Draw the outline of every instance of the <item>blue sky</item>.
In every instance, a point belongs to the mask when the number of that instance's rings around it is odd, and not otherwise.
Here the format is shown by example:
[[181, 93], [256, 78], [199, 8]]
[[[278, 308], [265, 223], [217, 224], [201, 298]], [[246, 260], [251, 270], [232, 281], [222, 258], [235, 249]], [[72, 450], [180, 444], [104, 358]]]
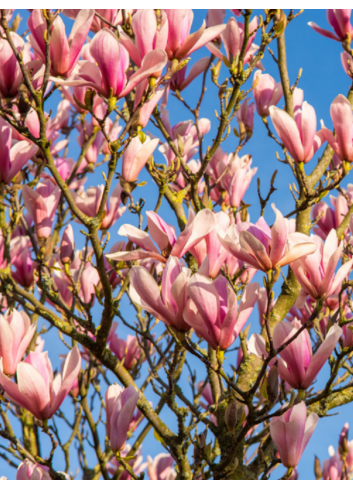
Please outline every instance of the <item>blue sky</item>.
[[[351, 81], [342, 69], [340, 58], [341, 44], [318, 35], [306, 24], [311, 20], [323, 27], [328, 28], [325, 10], [307, 10], [291, 23], [286, 30], [287, 54], [290, 80], [293, 84], [301, 67], [302, 75], [298, 86], [304, 90], [304, 100], [315, 107], [318, 123], [323, 118], [327, 127], [332, 128], [329, 112], [331, 102], [340, 93], [347, 95]], [[252, 154], [253, 166], [258, 168], [258, 172], [245, 196], [244, 200], [251, 205], [249, 210], [252, 223], [258, 219], [260, 210], [256, 188], [256, 177], [260, 177], [262, 194], [266, 195], [273, 172], [277, 169], [278, 173], [275, 185], [277, 189], [270, 202], [274, 202], [284, 215], [294, 209], [293, 199], [288, 189], [288, 184], [294, 181], [289, 168], [276, 160], [277, 145], [269, 138], [260, 118], [255, 113], [255, 123], [254, 136], [241, 154]], [[314, 453], [322, 460], [328, 457], [327, 448], [331, 443], [336, 447], [340, 430], [346, 421], [351, 422], [351, 407], [347, 406], [333, 411], [342, 414], [321, 419], [298, 467], [300, 479], [313, 479]], [[214, 87], [208, 78], [208, 88], [201, 110], [200, 116], [210, 118], [212, 125], [210, 133], [206, 136], [204, 146], [210, 145], [217, 130], [217, 122], [213, 110], [218, 109], [217, 96], [218, 89]], [[146, 200], [145, 210], [153, 210], [158, 196], [157, 189], [149, 179], [147, 172], [143, 171], [140, 175], [140, 181], [147, 180], [149, 184], [135, 190], [133, 195], [136, 202], [140, 196]], [[55, 368], [59, 367], [58, 354], [65, 353], [65, 347], [58, 343], [57, 333], [53, 330], [48, 336], [46, 345]], [[186, 110], [174, 97], [170, 95], [168, 107], [172, 125], [180, 121], [189, 119], [190, 115]], [[137, 226], [137, 217], [126, 212], [110, 231], [111, 239], [108, 249], [118, 239], [117, 232], [121, 224], [128, 222]], [[152, 430], [143, 445], [143, 454], [154, 456], [164, 449], [156, 442]], [[199, 95], [201, 86], [198, 80], [183, 92], [183, 96], [192, 106]], [[278, 82], [279, 79], [278, 68], [267, 52], [263, 60], [266, 73], [270, 73]], [[167, 202], [163, 201], [160, 214], [167, 222], [176, 225], [176, 220]], [[196, 30], [201, 24], [208, 10], [194, 10], [195, 17], [192, 31]], [[122, 300], [122, 314], [132, 323], [134, 319], [131, 308], [126, 300]], [[88, 186], [104, 182], [99, 171], [106, 169], [103, 164], [93, 176], [89, 177]], [[176, 425], [174, 415], [165, 408], [161, 416], [172, 429]], [[229, 152], [234, 150], [237, 140], [231, 135], [221, 147]], [[192, 358], [190, 362], [192, 368], [198, 370], [198, 381], [204, 380], [204, 374], [198, 363]], [[251, 333], [259, 331], [257, 311], [251, 317]], [[7, 468], [4, 462], [0, 461], [0, 473], [14, 478], [14, 471]], [[209, 54], [205, 47], [192, 55], [191, 63]], [[185, 372], [180, 382], [186, 395], [190, 393], [187, 377], [189, 373]], [[47, 111], [52, 108], [54, 113], [60, 99], [57, 93], [48, 104]], [[83, 236], [78, 232], [80, 225], [75, 228], [76, 248], [83, 246]], [[265, 218], [269, 224], [273, 224], [274, 214], [269, 204], [266, 209]], [[28, 12], [19, 10], [20, 14], [23, 18], [19, 32], [25, 31]], [[236, 364], [236, 352], [229, 352], [227, 362]], [[75, 158], [80, 150], [75, 142], [69, 155]], [[316, 385], [319, 387], [324, 384], [326, 368], [319, 377]], [[95, 305], [94, 317], [98, 324], [101, 306]], [[158, 163], [164, 163], [164, 157], [156, 151], [154, 160]], [[145, 395], [156, 405], [156, 397], [149, 389]], [[321, 152], [318, 152], [306, 168], [313, 168]], [[119, 325], [119, 336], [125, 337], [128, 332], [123, 325]], [[285, 470], [281, 467], [273, 475], [274, 479], [280, 477]], [[227, 69], [223, 66], [219, 80], [227, 77]], [[69, 33], [72, 22], [63, 17]], [[258, 272], [254, 279], [262, 284], [262, 278]], [[147, 128], [158, 137], [157, 130], [152, 126]], [[71, 408], [69, 400], [65, 405], [69, 413]], [[343, 187], [353, 180], [348, 176]], [[104, 443], [104, 430], [101, 430], [101, 442]], [[57, 461], [59, 470], [62, 458], [58, 456]], [[277, 106], [282, 107], [284, 102], [282, 98]], [[276, 46], [274, 42], [271, 47], [276, 54]], [[261, 11], [254, 10], [254, 15], [260, 15]], [[62, 426], [63, 440], [67, 437]], [[228, 9], [226, 19], [231, 15]], [[44, 441], [44, 449], [48, 444]]]

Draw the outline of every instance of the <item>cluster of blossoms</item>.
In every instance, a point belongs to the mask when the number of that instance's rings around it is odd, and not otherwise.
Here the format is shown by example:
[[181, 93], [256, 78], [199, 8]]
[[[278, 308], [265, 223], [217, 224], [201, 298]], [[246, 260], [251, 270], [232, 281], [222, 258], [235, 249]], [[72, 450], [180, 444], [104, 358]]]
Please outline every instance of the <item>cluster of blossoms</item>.
[[[2, 426], [0, 436], [10, 443], [1, 457], [17, 468], [17, 480], [74, 479], [70, 451], [75, 444], [83, 479], [143, 480], [146, 472], [150, 480], [268, 478], [280, 462], [287, 470], [283, 479], [298, 479], [297, 465], [320, 420], [331, 408], [350, 402], [353, 342], [352, 272], [353, 262], [353, 185], [340, 185], [353, 164], [353, 92], [337, 95], [330, 106], [332, 129], [317, 127], [316, 111], [304, 98], [303, 90], [289, 83], [285, 57], [285, 30], [298, 15], [267, 8], [261, 18], [246, 10], [210, 9], [199, 30], [194, 30], [192, 9], [31, 9], [22, 35], [18, 34], [20, 19], [13, 10], [0, 9], [0, 415]], [[282, 151], [297, 183], [291, 186], [296, 209], [285, 217], [276, 204], [266, 207], [274, 191], [275, 171], [267, 198], [262, 198], [258, 181], [261, 215], [257, 220], [248, 210], [253, 180], [263, 162], [255, 162], [245, 147], [253, 137], [255, 116]], [[337, 455], [331, 446], [329, 460], [315, 462], [316, 479], [346, 480], [353, 477], [353, 442], [348, 442], [348, 423], [341, 432]], [[329, 9], [327, 14], [334, 33], [309, 23], [316, 32], [342, 43], [343, 70], [353, 79], [350, 10]], [[201, 116], [209, 73], [220, 104], [218, 123]], [[270, 43], [278, 43], [279, 82], [265, 71], [264, 52]], [[143, 461], [142, 443], [151, 429], [164, 451]], [[53, 343], [65, 349], [59, 369], [52, 367]], [[184, 93], [201, 84], [201, 93], [194, 108]], [[174, 123], [176, 101], [193, 117]], [[145, 212], [153, 183], [158, 187], [158, 203]], [[232, 123], [236, 141], [231, 152], [224, 149]], [[47, 454], [41, 453], [41, 438], [52, 445]], [[324, 144], [325, 148], [314, 170], [307, 174]], [[202, 49], [206, 57], [194, 60], [194, 53]], [[65, 467], [60, 466], [57, 449], [64, 455]], [[256, 449], [250, 458], [244, 453], [256, 443]], [[321, 385], [329, 364], [331, 370], [325, 385]], [[171, 427], [170, 416], [177, 421], [174, 434]], [[163, 210], [166, 201], [174, 214]], [[57, 108], [51, 101], [60, 94]], [[186, 457], [193, 444], [193, 458]], [[323, 200], [330, 193], [330, 204]]]

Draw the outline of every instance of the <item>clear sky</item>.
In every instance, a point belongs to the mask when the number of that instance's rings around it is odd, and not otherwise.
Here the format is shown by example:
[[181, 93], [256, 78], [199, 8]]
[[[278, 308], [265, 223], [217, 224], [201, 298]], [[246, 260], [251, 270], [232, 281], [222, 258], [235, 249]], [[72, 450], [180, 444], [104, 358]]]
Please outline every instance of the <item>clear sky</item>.
[[[293, 84], [301, 67], [302, 75], [298, 86], [304, 90], [304, 100], [313, 105], [316, 111], [318, 122], [323, 119], [327, 128], [332, 126], [329, 111], [331, 103], [338, 93], [347, 94], [350, 84], [350, 80], [343, 70], [340, 59], [342, 48], [339, 43], [316, 34], [307, 24], [311, 20], [323, 27], [328, 28], [325, 10], [307, 10], [291, 23], [286, 30], [287, 52], [290, 79]], [[273, 141], [269, 139], [260, 118], [255, 113], [255, 125], [254, 136], [241, 154], [252, 154], [253, 166], [258, 168], [258, 172], [245, 196], [244, 200], [251, 205], [249, 210], [252, 223], [259, 218], [259, 205], [256, 188], [256, 177], [260, 177], [262, 193], [266, 195], [273, 172], [278, 168], [278, 173], [275, 185], [277, 189], [270, 202], [274, 202], [284, 215], [294, 209], [293, 199], [288, 189], [288, 184], [294, 181], [289, 168], [276, 160], [277, 147]], [[351, 422], [352, 407], [348, 406], [334, 410], [332, 414], [342, 414], [321, 419], [298, 467], [300, 479], [313, 479], [314, 453], [322, 460], [328, 457], [327, 447], [331, 444], [337, 447], [339, 432], [346, 421]], [[208, 117], [212, 123], [211, 131], [206, 137], [205, 147], [210, 144], [217, 130], [217, 122], [213, 111], [218, 108], [217, 91], [208, 79], [208, 89], [201, 111], [201, 117]], [[153, 210], [159, 193], [150, 181], [146, 171], [140, 173], [140, 181], [146, 180], [149, 184], [135, 190], [133, 195], [135, 200], [142, 196], [146, 201], [145, 210]], [[172, 124], [191, 118], [186, 109], [170, 95], [168, 107]], [[54, 367], [59, 368], [58, 354], [66, 352], [62, 346], [58, 347], [57, 334], [54, 330], [48, 336], [47, 347]], [[153, 456], [160, 452], [162, 447], [157, 443], [152, 430], [143, 445], [144, 458], [148, 454]], [[109, 249], [114, 242], [120, 238], [116, 234], [121, 224], [128, 222], [137, 226], [137, 218], [127, 212], [112, 228]], [[200, 93], [200, 79], [183, 92], [183, 97], [193, 106]], [[279, 82], [278, 68], [267, 52], [263, 60], [265, 72], [270, 74]], [[167, 222], [176, 225], [176, 220], [165, 200], [159, 213]], [[198, 29], [208, 10], [194, 10], [195, 16], [192, 31]], [[236, 139], [231, 135], [221, 147], [228, 152], [233, 151], [236, 145]], [[175, 417], [165, 409], [161, 416], [173, 429], [175, 425]], [[127, 301], [123, 301], [122, 313], [132, 323], [134, 319]], [[13, 478], [14, 470], [7, 468], [5, 463], [0, 460], [0, 474]], [[259, 332], [257, 310], [252, 315], [250, 333]], [[20, 28], [20, 33], [27, 29], [28, 12], [20, 10], [20, 14], [23, 18]], [[196, 60], [209, 54], [208, 49], [204, 48], [192, 55], [191, 64]], [[104, 182], [97, 170], [95, 176], [89, 178], [87, 186]], [[274, 214], [269, 204], [264, 215], [268, 223], [273, 224]], [[79, 225], [75, 229], [76, 248], [83, 246], [83, 237], [78, 233]], [[190, 395], [186, 372], [181, 380], [185, 395]], [[60, 96], [55, 95], [47, 110], [52, 108], [54, 113]], [[123, 325], [118, 325], [119, 336], [125, 337], [129, 333]], [[236, 364], [236, 352], [229, 352], [227, 362]], [[156, 150], [154, 159], [158, 163], [164, 163], [164, 157]], [[146, 395], [156, 406], [156, 396], [148, 390]], [[274, 479], [280, 477], [285, 472], [282, 467], [273, 474]], [[227, 69], [223, 66], [219, 80], [227, 78]], [[75, 142], [70, 156], [77, 156], [79, 149]], [[101, 307], [96, 304], [94, 317], [98, 321]], [[192, 358], [190, 364], [198, 372], [202, 370]], [[318, 152], [308, 167], [313, 166], [322, 152]], [[321, 373], [316, 385], [321, 386], [325, 377]], [[71, 29], [72, 21], [63, 17], [67, 26], [67, 30]], [[159, 137], [153, 125], [146, 128]], [[259, 271], [254, 280], [263, 283]], [[70, 412], [70, 400], [64, 404]], [[349, 175], [343, 186], [352, 181]], [[271, 47], [276, 54], [276, 46], [274, 42]], [[253, 15], [260, 15], [261, 11], [256, 10]], [[100, 440], [104, 443], [104, 429]], [[277, 106], [283, 107], [283, 98]], [[205, 380], [201, 373], [198, 381]], [[67, 438], [63, 426], [63, 439]], [[228, 9], [226, 20], [231, 15]], [[259, 44], [259, 37], [254, 42]]]

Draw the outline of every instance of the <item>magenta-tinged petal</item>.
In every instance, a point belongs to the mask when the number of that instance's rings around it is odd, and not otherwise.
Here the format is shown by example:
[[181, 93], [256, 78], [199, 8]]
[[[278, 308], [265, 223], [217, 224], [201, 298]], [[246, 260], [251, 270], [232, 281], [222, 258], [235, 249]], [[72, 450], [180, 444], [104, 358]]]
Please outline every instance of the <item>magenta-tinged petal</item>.
[[287, 149], [296, 162], [304, 162], [304, 151], [299, 132], [298, 128], [293, 118], [286, 112], [272, 105], [269, 110], [272, 122], [280, 138]]
[[189, 296], [195, 304], [198, 310], [200, 315], [204, 321], [205, 325], [209, 330], [213, 329], [217, 321], [220, 306], [219, 301], [219, 297], [216, 289], [211, 280], [203, 276], [204, 275], [194, 274], [190, 279], [188, 283], [187, 290]]
[[195, 51], [206, 45], [208, 43], [219, 36], [225, 29], [226, 28], [226, 24], [223, 24], [211, 27], [210, 27], [205, 30], [202, 35], [199, 39], [187, 53], [188, 56]]
[[138, 296], [140, 297], [142, 305], [146, 310], [158, 318], [170, 325], [173, 325], [174, 315], [163, 303], [160, 296], [160, 292], [157, 284], [151, 275], [147, 271], [147, 270], [140, 266], [134, 266], [130, 271], [129, 276], [131, 284]]
[[248, 342], [248, 348], [249, 352], [255, 355], [261, 359], [266, 358], [267, 358], [268, 354], [266, 347], [266, 342], [264, 338], [258, 334], [254, 333], [255, 334], [252, 334]]
[[250, 255], [256, 259], [257, 263], [257, 268], [266, 271], [272, 269], [272, 263], [268, 255], [267, 251], [265, 247], [254, 235], [247, 231], [241, 231], [239, 238], [239, 243], [242, 248]]
[[337, 325], [335, 325], [330, 328], [325, 340], [320, 347], [313, 357], [306, 373], [302, 388], [304, 389], [308, 389], [317, 376], [319, 372], [331, 354], [337, 343], [342, 334], [342, 329]]
[[159, 254], [159, 251], [152, 241], [149, 235], [145, 232], [129, 224], [125, 224], [121, 226], [118, 232], [119, 235], [127, 237], [130, 241], [140, 247], [144, 250], [154, 252]]
[[54, 398], [50, 408], [50, 416], [53, 416], [60, 406], [69, 392], [72, 388], [74, 383], [77, 379], [81, 366], [81, 356], [77, 344], [70, 352], [67, 356], [64, 365], [62, 376], [62, 380], [60, 388]]
[[157, 72], [163, 69], [167, 62], [167, 56], [164, 50], [160, 49], [155, 49], [149, 53], [144, 57], [142, 61], [141, 66], [131, 77], [128, 82], [126, 86], [122, 91], [119, 96], [122, 97], [129, 93], [134, 88], [145, 79]]
[[258, 298], [259, 288], [259, 284], [255, 283], [249, 283], [246, 287], [243, 293], [239, 308], [238, 315], [236, 323], [235, 328], [238, 334], [245, 325], [249, 318], [253, 310], [255, 304]]
[[352, 148], [352, 136], [353, 116], [350, 102], [344, 96], [340, 94], [334, 100], [331, 105], [330, 112], [333, 123], [336, 133], [337, 142], [340, 150], [340, 157], [341, 159], [350, 161], [350, 155]]
[[111, 88], [113, 95], [117, 95], [117, 89], [118, 79], [121, 75], [118, 70], [118, 64], [120, 56], [120, 50], [118, 41], [115, 35], [109, 29], [104, 28], [96, 34], [90, 44], [90, 52], [95, 59], [98, 65], [102, 75], [102, 82], [106, 93], [108, 96]]
[[297, 444], [299, 435], [297, 423], [295, 422], [284, 422], [281, 420], [275, 421], [275, 418], [271, 418], [270, 431], [271, 437], [278, 449], [280, 456], [282, 464], [286, 467], [296, 467], [299, 461], [300, 457], [297, 456], [296, 449]]
[[288, 233], [286, 225], [285, 220], [281, 212], [272, 204], [272, 207], [276, 215], [276, 220], [272, 227], [271, 232], [271, 239], [272, 237], [271, 245], [270, 258], [273, 266], [275, 266], [281, 259], [284, 253], [287, 241]]
[[315, 23], [313, 22], [309, 22], [308, 24], [313, 30], [322, 35], [328, 38], [338, 41], [340, 41], [340, 39], [334, 34], [330, 31], [327, 30], [320, 27]]
[[153, 239], [158, 245], [161, 251], [168, 248], [169, 245], [173, 246], [176, 240], [172, 230], [169, 225], [165, 223], [165, 221], [153, 211], [147, 211], [146, 213], [149, 231]]
[[181, 59], [187, 56], [196, 49], [193, 49], [196, 44], [200, 39], [205, 31], [206, 25], [204, 20], [203, 23], [199, 30], [191, 34], [189, 34], [183, 43], [177, 50], [175, 54], [175, 58], [177, 59]]

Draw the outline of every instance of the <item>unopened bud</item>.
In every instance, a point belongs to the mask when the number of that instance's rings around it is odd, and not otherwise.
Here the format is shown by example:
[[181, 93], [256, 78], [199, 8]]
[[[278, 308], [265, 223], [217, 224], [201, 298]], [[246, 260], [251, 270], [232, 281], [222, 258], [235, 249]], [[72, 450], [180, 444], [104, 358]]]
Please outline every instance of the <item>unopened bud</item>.
[[267, 388], [267, 396], [270, 403], [270, 404], [274, 404], [276, 401], [278, 397], [279, 381], [278, 373], [278, 369], [276, 365], [273, 365], [268, 375]]
[[314, 467], [314, 471], [316, 479], [317, 480], [321, 480], [323, 475], [322, 472], [319, 458], [316, 455], [315, 457]]
[[233, 401], [227, 408], [225, 412], [225, 421], [228, 428], [231, 433], [233, 433], [235, 429], [237, 424], [238, 414], [238, 409], [237, 402]]
[[72, 263], [75, 247], [73, 230], [71, 225], [69, 224], [66, 228], [63, 234], [60, 250], [60, 259], [63, 265]]

